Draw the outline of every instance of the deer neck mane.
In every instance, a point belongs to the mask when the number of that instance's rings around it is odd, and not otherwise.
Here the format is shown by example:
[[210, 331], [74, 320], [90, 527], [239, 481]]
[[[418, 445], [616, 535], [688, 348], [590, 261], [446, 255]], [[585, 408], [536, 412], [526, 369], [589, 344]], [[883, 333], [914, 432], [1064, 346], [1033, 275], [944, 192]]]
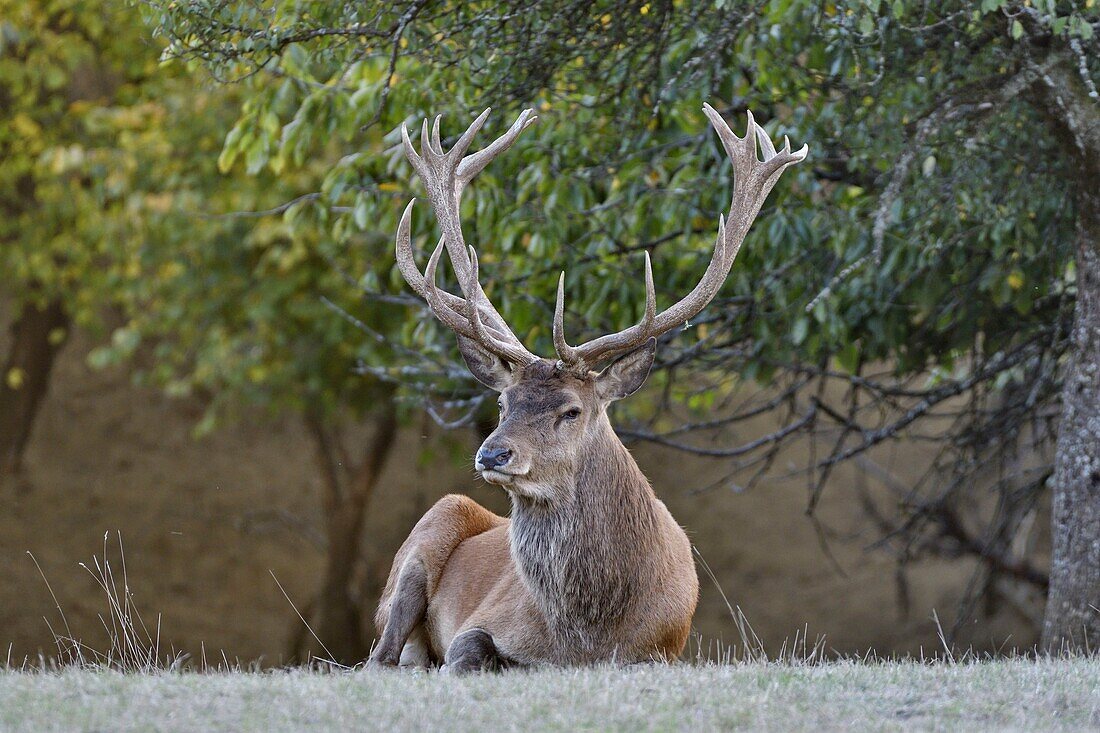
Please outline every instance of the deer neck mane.
[[646, 548], [652, 548], [658, 529], [653, 490], [634, 460], [605, 419], [575, 474], [562, 480], [573, 482], [553, 494], [570, 498], [554, 503], [533, 501], [514, 495], [510, 530], [512, 556], [524, 581], [536, 598], [553, 632], [568, 637], [570, 642], [593, 651], [631, 605], [649, 578], [653, 561]]

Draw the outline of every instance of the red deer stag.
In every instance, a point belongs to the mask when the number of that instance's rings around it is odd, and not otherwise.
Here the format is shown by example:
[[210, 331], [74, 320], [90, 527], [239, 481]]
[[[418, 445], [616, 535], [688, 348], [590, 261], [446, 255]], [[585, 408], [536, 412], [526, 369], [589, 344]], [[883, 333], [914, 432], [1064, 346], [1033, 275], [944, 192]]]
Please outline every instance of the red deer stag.
[[[424, 184], [442, 235], [422, 274], [415, 263], [410, 236], [411, 201], [405, 210], [396, 235], [396, 259], [407, 283], [426, 300], [435, 316], [457, 334], [460, 350], [472, 374], [500, 396], [500, 424], [478, 449], [474, 466], [486, 481], [502, 486], [512, 500], [511, 518], [499, 517], [463, 495], [445, 496], [422, 517], [397, 553], [375, 619], [381, 637], [370, 658], [371, 666], [444, 664], [446, 670], [460, 672], [514, 665], [572, 665], [606, 661], [628, 663], [676, 658], [685, 646], [697, 602], [698, 581], [688, 538], [659, 498], [608, 422], [607, 405], [638, 390], [651, 370], [657, 337], [687, 322], [711, 302], [726, 278], [749, 227], [784, 169], [806, 158], [807, 148], [792, 153], [788, 140], [779, 152], [749, 113], [746, 137], [737, 137], [711, 106], [703, 107], [734, 167], [733, 200], [726, 218], [720, 218], [712, 258], [700, 282], [685, 298], [658, 314], [649, 255], [645, 257], [646, 304], [643, 319], [632, 327], [573, 347], [566, 342], [563, 330], [564, 273], [559, 281], [553, 331], [557, 359], [542, 359], [524, 348], [479, 284], [477, 253], [465, 244], [460, 221], [460, 197], [465, 186], [537, 118], [525, 110], [505, 134], [477, 154], [464, 155], [490, 111], [480, 115], [447, 153], [442, 149], [438, 116], [430, 130], [425, 119], [419, 155], [402, 127], [404, 152]], [[435, 274], [444, 246], [461, 288], [461, 297], [437, 288]]]

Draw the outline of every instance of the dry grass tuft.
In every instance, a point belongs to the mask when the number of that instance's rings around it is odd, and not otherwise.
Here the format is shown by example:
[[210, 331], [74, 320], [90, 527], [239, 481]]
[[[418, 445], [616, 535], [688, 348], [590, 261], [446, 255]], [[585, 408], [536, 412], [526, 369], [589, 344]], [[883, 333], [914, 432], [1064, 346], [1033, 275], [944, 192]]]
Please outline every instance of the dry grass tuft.
[[[178, 670], [187, 659], [187, 655], [176, 653], [162, 655], [160, 640], [160, 615], [153, 631], [146, 625], [138, 609], [130, 586], [121, 534], [116, 533], [119, 574], [111, 563], [110, 532], [104, 534], [102, 556], [93, 557], [91, 565], [82, 562], [78, 565], [90, 574], [102, 592], [106, 607], [98, 616], [108, 639], [108, 647], [103, 650], [97, 649], [73, 633], [63, 609], [37, 559], [28, 552], [51, 595], [61, 623], [60, 630], [44, 617], [58, 651], [56, 657], [51, 659], [40, 657], [33, 665], [44, 671], [70, 668], [83, 669], [103, 669], [126, 673], [146, 673]], [[21, 669], [26, 670], [31, 660], [24, 659]], [[11, 668], [10, 655], [5, 666]]]

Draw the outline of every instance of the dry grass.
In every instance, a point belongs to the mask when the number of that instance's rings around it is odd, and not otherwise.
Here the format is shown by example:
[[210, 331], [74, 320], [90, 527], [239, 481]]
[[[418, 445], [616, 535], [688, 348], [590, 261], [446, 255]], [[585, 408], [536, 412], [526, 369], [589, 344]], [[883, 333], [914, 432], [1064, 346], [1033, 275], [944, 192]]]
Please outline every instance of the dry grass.
[[812, 642], [803, 630], [771, 658], [739, 607], [726, 603], [741, 644], [726, 648], [693, 640], [693, 664], [517, 671], [457, 678], [433, 672], [347, 670], [319, 663], [313, 669], [246, 671], [225, 659], [193, 659], [161, 652], [159, 625], [147, 628], [134, 604], [120, 535], [114, 567], [106, 536], [102, 556], [86, 566], [103, 593], [105, 607], [99, 618], [110, 646], [99, 651], [75, 636], [54, 596], [58, 618], [51, 625], [57, 647], [56, 658], [18, 661], [9, 658], [0, 669], [0, 731], [139, 730], [420, 730], [429, 728], [440, 730], [974, 730], [1067, 731], [1100, 729], [1100, 657], [990, 659], [954, 653], [945, 643], [937, 660], [830, 659], [823, 638]]
[[[187, 658], [179, 654], [162, 654], [160, 638], [160, 616], [152, 629], [146, 625], [135, 602], [128, 575], [121, 533], [116, 532], [118, 572], [111, 560], [111, 533], [104, 533], [102, 556], [93, 558], [90, 565], [82, 562], [78, 565], [91, 575], [102, 594], [105, 609], [97, 615], [109, 644], [105, 649], [98, 649], [74, 633], [51, 585], [36, 558], [28, 552], [52, 598], [57, 614], [55, 621], [43, 617], [54, 639], [57, 655], [49, 660], [42, 658], [36, 661], [39, 669], [101, 669], [132, 673], [147, 673], [176, 670]], [[9, 657], [4, 664], [10, 670], [13, 661]], [[23, 660], [22, 668], [26, 668], [30, 660]]]
[[1095, 730], [1100, 724], [1100, 661], [1081, 659], [1009, 660], [967, 663], [865, 662], [844, 661], [813, 665], [770, 664], [686, 665], [513, 672], [457, 678], [426, 672], [323, 672], [307, 671], [131, 674], [76, 669], [42, 673], [0, 672], [0, 729], [18, 731], [81, 730], [421, 730], [429, 728], [447, 730], [983, 730]]

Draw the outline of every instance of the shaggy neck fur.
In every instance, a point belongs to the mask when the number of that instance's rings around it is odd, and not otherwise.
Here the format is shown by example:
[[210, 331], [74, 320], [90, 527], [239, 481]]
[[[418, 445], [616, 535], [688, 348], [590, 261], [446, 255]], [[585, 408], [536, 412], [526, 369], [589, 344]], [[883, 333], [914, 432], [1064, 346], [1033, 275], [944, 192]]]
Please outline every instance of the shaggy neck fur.
[[583, 655], [609, 652], [603, 646], [614, 643], [614, 628], [636, 599], [644, 596], [653, 576], [653, 560], [645, 548], [652, 548], [658, 533], [652, 488], [628, 451], [614, 433], [605, 415], [595, 427], [596, 433], [587, 454], [580, 457], [577, 474], [566, 479], [573, 485], [556, 487], [550, 494], [569, 498], [555, 503], [539, 502], [513, 495], [513, 511], [510, 532], [513, 558], [542, 609], [551, 628], [564, 647], [574, 648]]

